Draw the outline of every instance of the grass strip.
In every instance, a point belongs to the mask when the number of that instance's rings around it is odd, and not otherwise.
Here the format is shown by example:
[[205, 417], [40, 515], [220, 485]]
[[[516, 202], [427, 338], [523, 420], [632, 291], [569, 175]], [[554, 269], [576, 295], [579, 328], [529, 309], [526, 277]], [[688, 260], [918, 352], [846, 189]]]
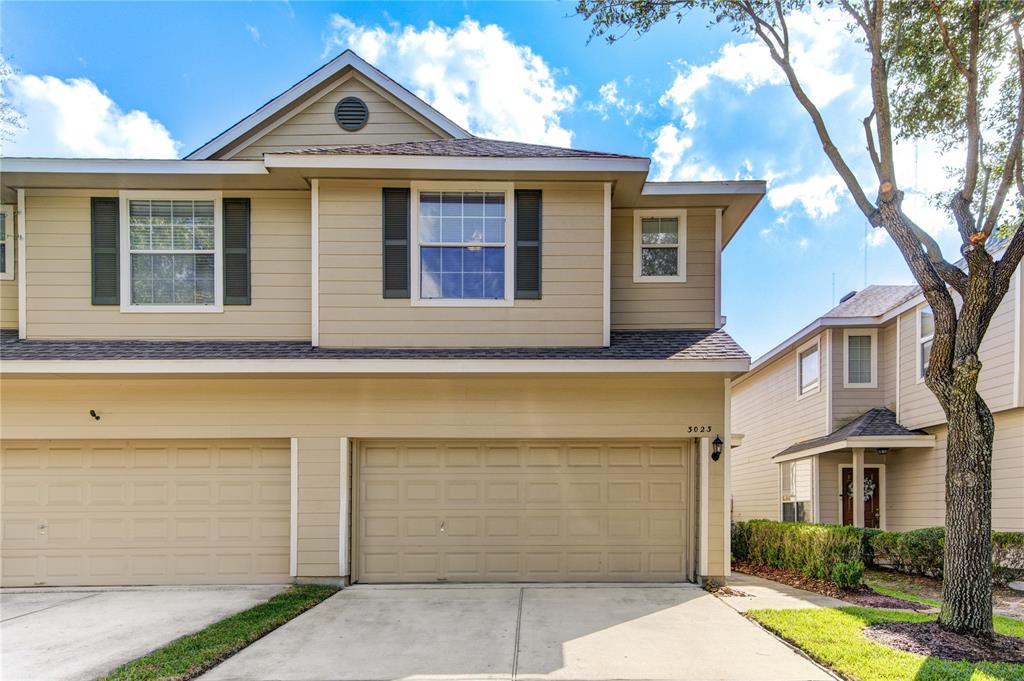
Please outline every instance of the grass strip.
[[869, 640], [861, 633], [865, 627], [882, 622], [923, 622], [935, 619], [935, 615], [855, 607], [788, 610], [755, 610], [746, 614], [787, 641], [800, 648], [818, 662], [831, 668], [845, 678], [860, 681], [1024, 681], [1024, 665], [1008, 663], [950, 661], [897, 650]]
[[174, 640], [163, 647], [117, 668], [98, 681], [184, 681], [198, 676], [277, 628], [336, 593], [339, 589], [335, 587], [315, 585], [293, 586], [263, 603], [219, 621], [199, 631]]
[[[868, 587], [881, 594], [910, 601], [932, 606], [940, 609], [942, 604], [940, 600], [923, 597], [918, 595], [890, 588], [869, 580], [865, 580]], [[1015, 637], [1024, 638], [1024, 621], [1009, 617], [995, 614], [993, 618], [993, 627], [996, 633]]]

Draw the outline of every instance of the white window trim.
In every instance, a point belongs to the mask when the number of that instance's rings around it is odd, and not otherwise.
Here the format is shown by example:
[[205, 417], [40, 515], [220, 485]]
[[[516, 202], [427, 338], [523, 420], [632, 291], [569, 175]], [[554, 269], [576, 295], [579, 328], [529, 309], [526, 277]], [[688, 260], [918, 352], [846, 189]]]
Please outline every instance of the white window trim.
[[800, 521], [809, 524], [813, 524], [817, 523], [820, 516], [817, 506], [818, 498], [817, 457], [815, 456], [809, 456], [786, 461], [781, 461], [777, 463], [778, 473], [777, 496], [776, 494], [777, 504], [778, 520], [784, 523], [784, 504], [793, 502], [786, 502], [782, 500], [783, 484], [783, 470], [786, 464], [792, 465], [806, 461], [810, 463], [811, 469], [811, 497], [812, 511], [810, 520]]
[[[441, 181], [437, 182], [410, 182], [411, 194], [410, 235], [410, 302], [411, 306], [436, 307], [510, 307], [514, 305], [515, 280], [514, 183]], [[420, 269], [419, 194], [425, 191], [475, 192], [505, 192], [505, 285], [504, 298], [499, 300], [489, 299], [421, 299], [420, 294]], [[426, 244], [431, 247], [444, 244]]]
[[[879, 524], [879, 529], [884, 531], [887, 529], [886, 508], [887, 499], [886, 488], [886, 464], [864, 464], [863, 469], [875, 468], [879, 469], [879, 507], [880, 511]], [[844, 468], [853, 468], [852, 464], [841, 464], [838, 465], [837, 489], [841, 492], [837, 497], [837, 524], [842, 524], [843, 502], [842, 473]]]
[[[808, 342], [797, 348], [795, 356], [796, 358], [796, 373], [797, 379], [796, 383], [797, 401], [816, 394], [820, 393], [822, 381], [821, 356], [821, 349], [820, 336]], [[806, 390], [802, 389], [802, 378], [801, 355], [806, 351], [815, 346], [817, 347], [819, 368], [818, 379], [814, 385]]]
[[6, 238], [4, 242], [7, 246], [6, 251], [6, 269], [0, 271], [0, 280], [14, 280], [15, 276], [15, 267], [16, 219], [17, 211], [14, 205], [3, 204], [2, 208], [2, 212], [5, 217], [5, 226]]
[[915, 352], [916, 357], [915, 366], [915, 375], [916, 383], [920, 384], [924, 382], [924, 365], [922, 359], [922, 349], [923, 343], [929, 340], [934, 340], [934, 312], [932, 312], [933, 318], [933, 334], [927, 338], [922, 338], [921, 330], [922, 326], [921, 322], [922, 314], [925, 309], [930, 309], [929, 305], [925, 304], [918, 307], [915, 312], [916, 328], [915, 339], [916, 337]]
[[[633, 230], [633, 283], [647, 283], [686, 282], [686, 275], [687, 213], [685, 209], [653, 209], [634, 211]], [[677, 267], [678, 275], [672, 276], [643, 276], [641, 259], [642, 247], [653, 247], [649, 244], [645, 246], [641, 245], [642, 223], [643, 218], [654, 217], [676, 217], [678, 224], [678, 244], [672, 246], [666, 245], [662, 247], [677, 247]]]
[[[877, 329], [845, 329], [843, 337], [843, 365], [844, 387], [854, 389], [873, 389], [878, 387], [878, 340]], [[851, 383], [849, 373], [849, 339], [855, 336], [869, 336], [871, 340], [871, 370], [870, 381], [866, 383]]]
[[[119, 207], [120, 215], [119, 238], [120, 311], [125, 313], [223, 313], [223, 220], [222, 191], [172, 191], [124, 190], [119, 192]], [[129, 203], [131, 199], [214, 200], [214, 283], [215, 303], [211, 305], [138, 305], [131, 303], [130, 242]]]

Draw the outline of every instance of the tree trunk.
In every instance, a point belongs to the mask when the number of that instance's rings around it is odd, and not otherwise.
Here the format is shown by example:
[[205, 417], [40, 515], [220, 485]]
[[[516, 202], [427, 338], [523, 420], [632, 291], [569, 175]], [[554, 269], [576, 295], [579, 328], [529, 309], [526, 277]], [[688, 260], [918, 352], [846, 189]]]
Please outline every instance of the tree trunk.
[[954, 390], [952, 399], [943, 405], [948, 423], [947, 447], [946, 504], [943, 604], [939, 618], [940, 625], [944, 630], [991, 639], [993, 633], [992, 622], [991, 475], [994, 420], [988, 407], [977, 393], [975, 384], [964, 390]]

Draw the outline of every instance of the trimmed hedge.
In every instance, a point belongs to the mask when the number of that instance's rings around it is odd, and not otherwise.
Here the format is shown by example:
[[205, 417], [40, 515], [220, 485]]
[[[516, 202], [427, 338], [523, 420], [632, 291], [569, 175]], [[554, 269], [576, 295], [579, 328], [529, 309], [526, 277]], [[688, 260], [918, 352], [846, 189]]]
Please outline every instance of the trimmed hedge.
[[832, 581], [843, 588], [860, 584], [864, 568], [862, 558], [862, 533], [854, 527], [834, 525], [819, 525], [761, 520], [734, 523], [732, 530], [732, 552], [736, 559], [778, 568], [796, 570], [812, 577]]
[[[883, 566], [903, 573], [924, 575], [941, 579], [943, 574], [945, 532], [943, 528], [926, 528], [904, 532], [885, 532], [877, 529], [846, 526], [788, 523], [766, 520], [754, 520], [732, 524], [732, 551], [734, 559], [762, 564], [772, 567], [798, 570], [810, 576], [830, 580], [841, 586], [849, 586], [860, 582], [859, 577], [853, 582], [857, 566]], [[993, 552], [993, 581], [999, 584], [1024, 580], [1024, 532], [994, 532], [992, 536]]]

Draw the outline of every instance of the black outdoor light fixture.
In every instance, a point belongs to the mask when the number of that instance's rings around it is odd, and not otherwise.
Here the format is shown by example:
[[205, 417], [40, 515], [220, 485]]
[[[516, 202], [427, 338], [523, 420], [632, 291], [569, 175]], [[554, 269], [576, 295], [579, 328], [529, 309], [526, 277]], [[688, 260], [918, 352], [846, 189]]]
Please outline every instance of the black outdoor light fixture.
[[876, 453], [881, 456], [885, 456], [889, 452], [889, 448], [887, 447], [879, 447], [881, 448], [876, 448]]
[[722, 451], [723, 442], [717, 434], [715, 438], [712, 442], [712, 450], [711, 457], [713, 461], [718, 461], [721, 455]]

